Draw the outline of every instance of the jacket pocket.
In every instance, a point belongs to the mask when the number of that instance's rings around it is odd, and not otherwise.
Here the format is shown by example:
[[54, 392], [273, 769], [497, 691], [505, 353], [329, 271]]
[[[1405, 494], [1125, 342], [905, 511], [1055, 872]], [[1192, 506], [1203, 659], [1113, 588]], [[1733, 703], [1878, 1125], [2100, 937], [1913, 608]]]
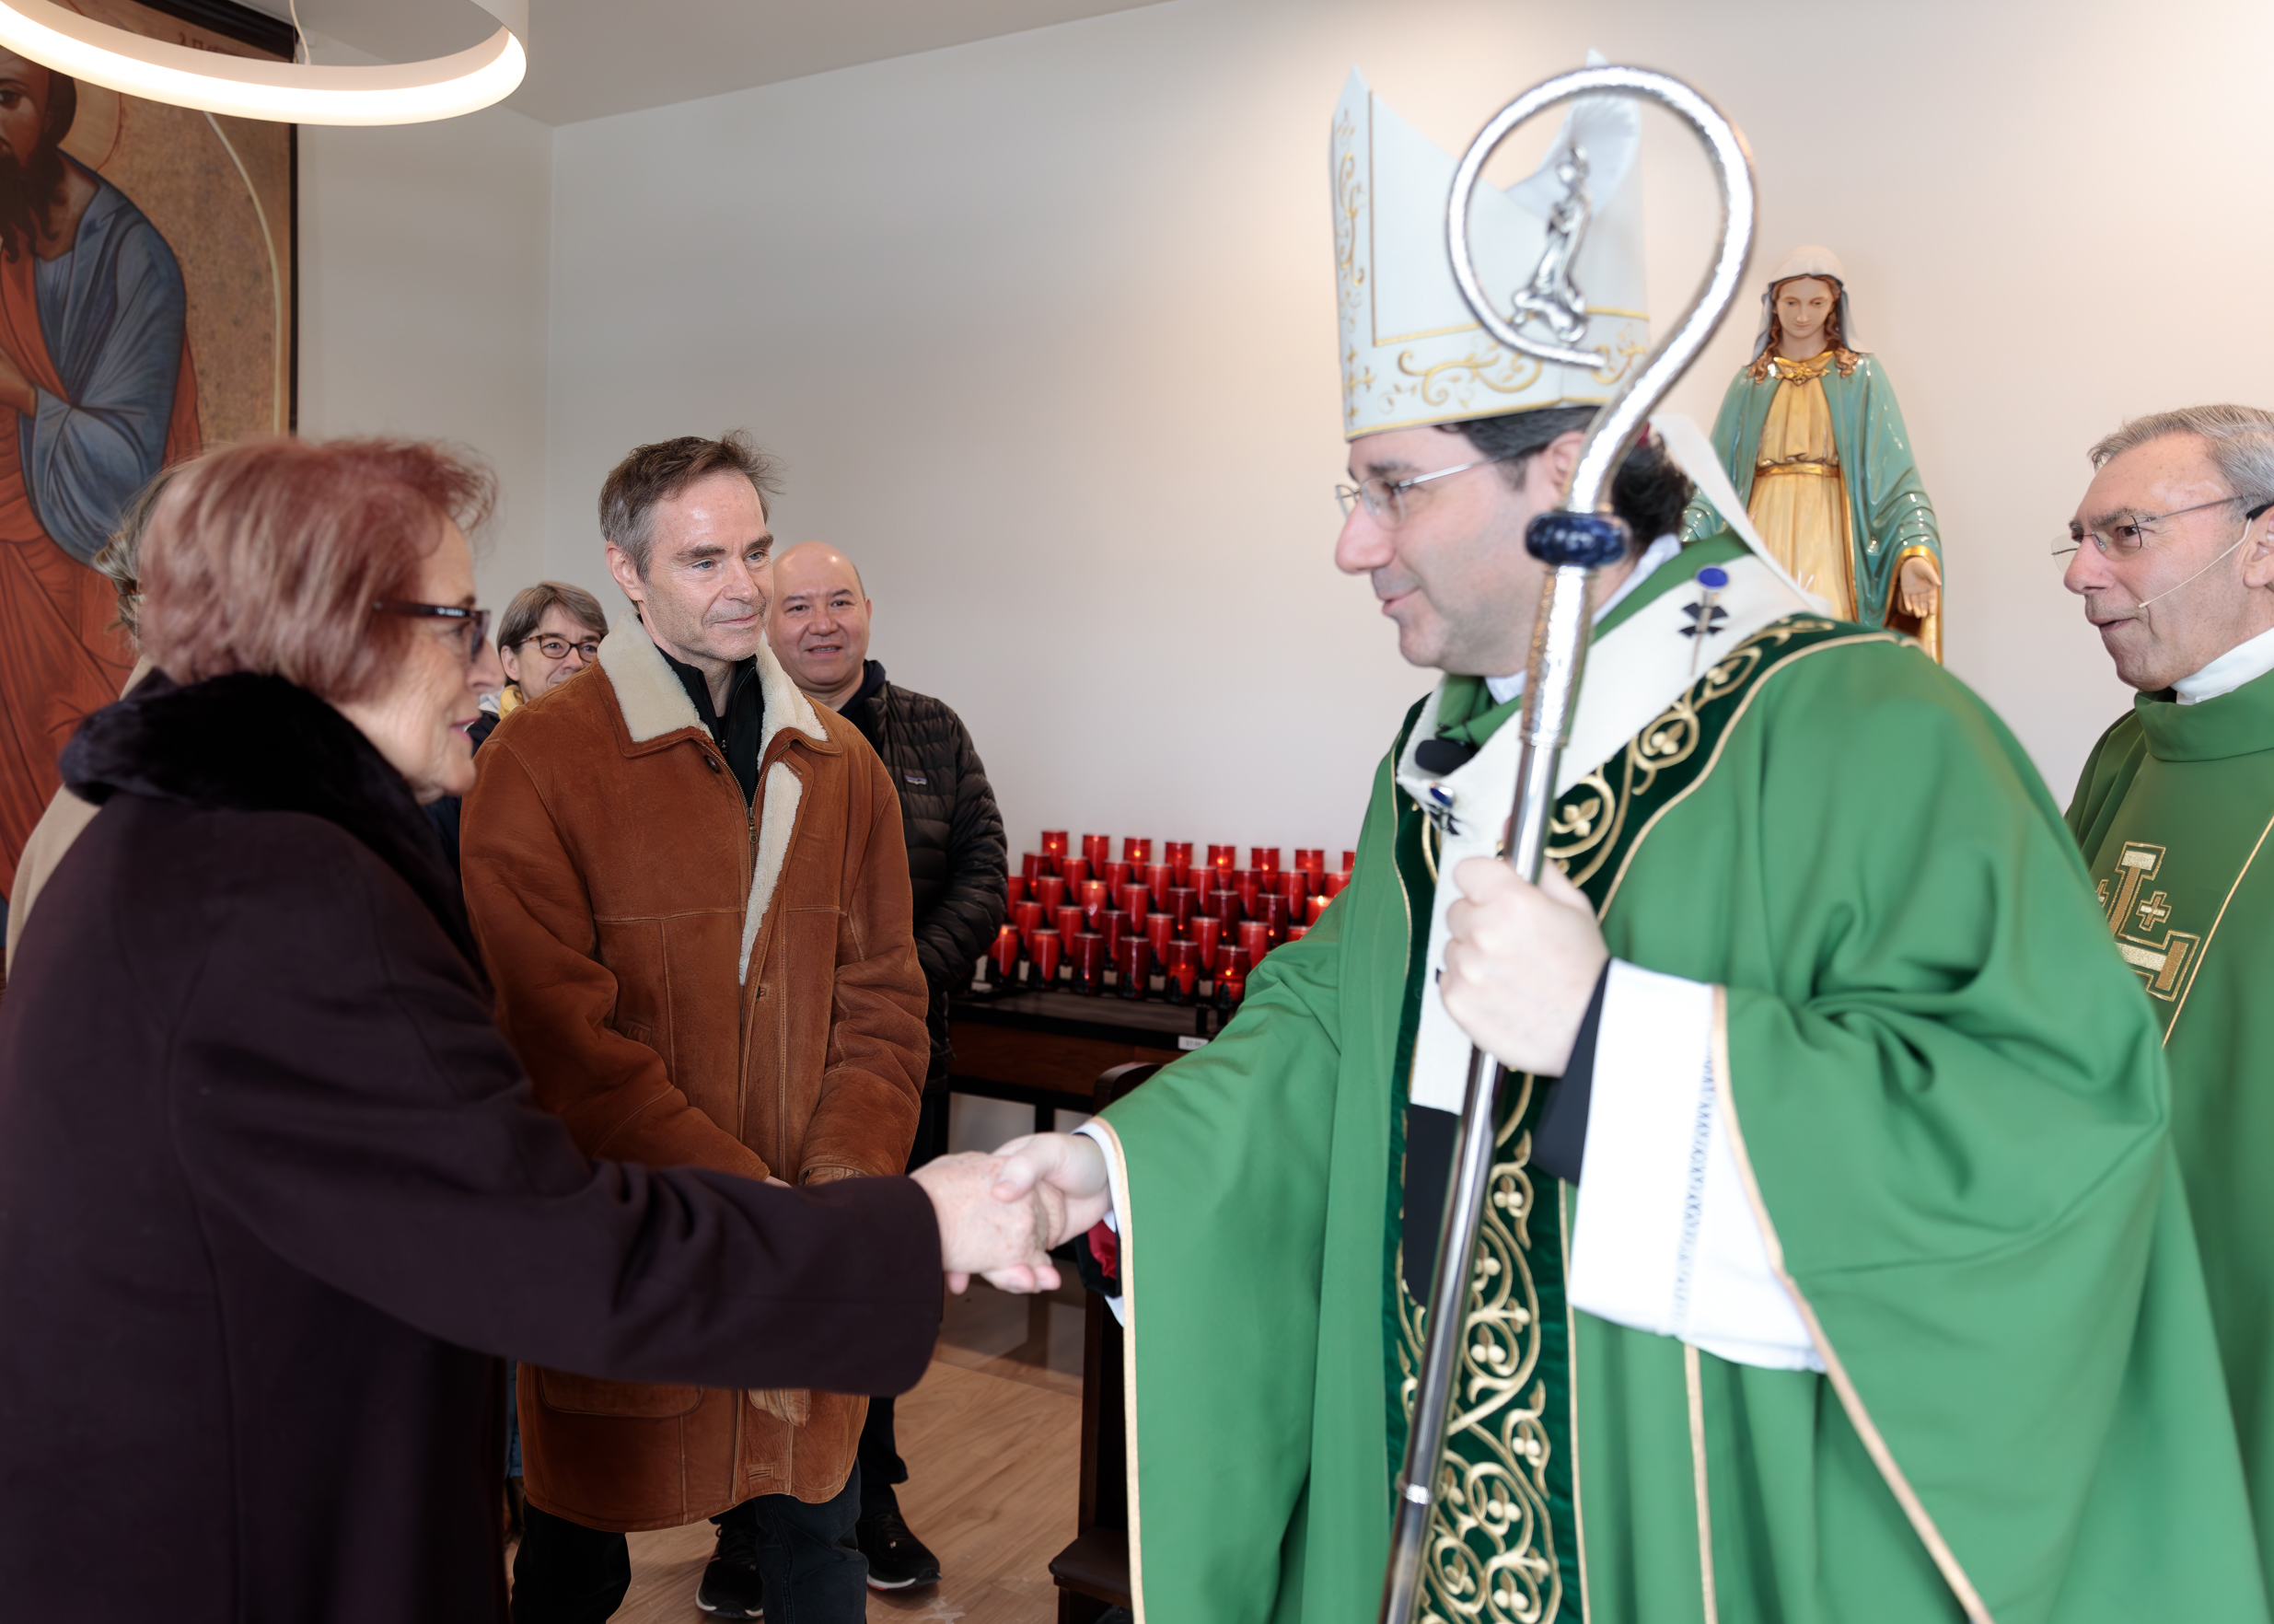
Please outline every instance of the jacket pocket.
[[658, 918], [604, 918], [596, 921], [597, 957], [617, 980], [617, 1000], [608, 1026], [619, 1034], [656, 1051], [668, 1073], [675, 1069], [666, 923]]
[[563, 1413], [627, 1418], [667, 1418], [688, 1414], [701, 1403], [701, 1389], [694, 1386], [622, 1383], [538, 1367], [538, 1397], [546, 1409]]

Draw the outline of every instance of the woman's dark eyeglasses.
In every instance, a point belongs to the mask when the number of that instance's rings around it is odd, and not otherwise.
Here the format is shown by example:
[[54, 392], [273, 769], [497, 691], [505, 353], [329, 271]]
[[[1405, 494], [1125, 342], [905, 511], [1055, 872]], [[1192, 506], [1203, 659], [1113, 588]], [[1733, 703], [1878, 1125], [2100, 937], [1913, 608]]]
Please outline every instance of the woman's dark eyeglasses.
[[470, 665], [478, 657], [478, 653], [486, 638], [490, 621], [490, 610], [482, 609], [401, 600], [382, 600], [374, 604], [374, 612], [408, 617], [441, 619], [458, 622], [453, 629], [453, 640], [458, 644], [461, 658]]
[[575, 650], [586, 664], [596, 661], [599, 646], [599, 638], [586, 637], [573, 642], [553, 634], [545, 633], [525, 638], [519, 647], [534, 642], [545, 658], [557, 661], [565, 658], [572, 649]]

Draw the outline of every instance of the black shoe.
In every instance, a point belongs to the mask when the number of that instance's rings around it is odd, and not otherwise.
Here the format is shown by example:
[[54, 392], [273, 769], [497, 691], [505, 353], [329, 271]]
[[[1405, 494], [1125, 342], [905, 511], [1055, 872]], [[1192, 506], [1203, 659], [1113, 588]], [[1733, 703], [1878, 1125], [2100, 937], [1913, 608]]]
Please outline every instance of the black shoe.
[[706, 1566], [695, 1602], [701, 1611], [724, 1619], [756, 1620], [763, 1618], [763, 1590], [758, 1558], [759, 1532], [748, 1520], [739, 1519], [719, 1525], [714, 1557]]
[[873, 1589], [890, 1590], [937, 1583], [942, 1575], [938, 1558], [910, 1530], [897, 1509], [861, 1520], [856, 1525], [856, 1541], [868, 1564], [867, 1584]]

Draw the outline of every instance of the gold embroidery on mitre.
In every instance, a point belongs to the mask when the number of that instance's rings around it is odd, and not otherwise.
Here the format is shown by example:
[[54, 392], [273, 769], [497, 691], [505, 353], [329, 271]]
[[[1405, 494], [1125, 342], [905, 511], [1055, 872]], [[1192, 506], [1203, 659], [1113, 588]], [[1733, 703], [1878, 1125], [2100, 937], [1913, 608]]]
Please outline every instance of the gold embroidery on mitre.
[[[1540, 1351], [1539, 1300], [1528, 1264], [1528, 1220], [1536, 1192], [1528, 1173], [1531, 1135], [1516, 1133], [1529, 1103], [1533, 1080], [1526, 1076], [1496, 1128], [1493, 1165], [1464, 1318], [1454, 1407], [1439, 1464], [1437, 1491], [1425, 1543], [1423, 1598], [1417, 1624], [1550, 1624], [1560, 1616], [1563, 1583], [1555, 1556], [1547, 1485], [1549, 1443], [1545, 1420], [1549, 1390], [1537, 1373]], [[1400, 1400], [1410, 1423], [1427, 1331], [1427, 1311], [1406, 1289], [1399, 1272]]]
[[2174, 911], [2166, 890], [2148, 888], [2163, 869], [2167, 849], [2160, 845], [2128, 841], [2117, 859], [2115, 887], [2104, 877], [2095, 887], [2121, 957], [2141, 978], [2151, 997], [2172, 1003], [2182, 997], [2200, 959], [2201, 934], [2169, 929]]

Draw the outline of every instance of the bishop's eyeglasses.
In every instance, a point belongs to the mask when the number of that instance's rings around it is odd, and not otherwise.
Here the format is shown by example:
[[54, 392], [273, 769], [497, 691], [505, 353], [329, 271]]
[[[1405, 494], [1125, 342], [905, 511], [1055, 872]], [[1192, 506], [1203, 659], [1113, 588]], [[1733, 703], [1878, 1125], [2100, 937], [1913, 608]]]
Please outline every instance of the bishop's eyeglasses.
[[2157, 515], [2140, 515], [2123, 511], [2104, 522], [2105, 528], [2091, 531], [2072, 519], [2067, 535], [2054, 539], [2051, 550], [2054, 558], [2066, 558], [2089, 540], [2102, 555], [2124, 560], [2136, 557], [2161, 534], [2155, 528], [2169, 519], [2243, 502], [2257, 503], [2245, 516], [2247, 524], [2274, 506], [2274, 502], [2236, 494]]
[[1337, 499], [1346, 518], [1362, 504], [1370, 516], [1386, 527], [1395, 527], [1406, 521], [1407, 492], [1470, 470], [1513, 459], [1508, 456], [1484, 458], [1396, 481], [1376, 475], [1355, 486], [1344, 484], [1334, 487]]

